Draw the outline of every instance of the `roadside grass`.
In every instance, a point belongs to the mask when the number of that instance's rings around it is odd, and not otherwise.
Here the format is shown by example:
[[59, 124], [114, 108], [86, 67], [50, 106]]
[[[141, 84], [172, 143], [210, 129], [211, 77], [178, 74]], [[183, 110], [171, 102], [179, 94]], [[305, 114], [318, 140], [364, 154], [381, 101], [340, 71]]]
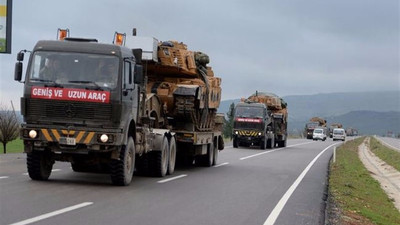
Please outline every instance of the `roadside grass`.
[[388, 164], [393, 167], [397, 170], [400, 171], [400, 152], [394, 150], [382, 144], [375, 138], [371, 138], [370, 141], [370, 148], [373, 153]]
[[[7, 143], [6, 150], [8, 151], [6, 152], [7, 154], [12, 153], [22, 153], [24, 148], [23, 145], [23, 141], [21, 139], [17, 138], [17, 139]], [[4, 144], [0, 143], [0, 154], [4, 154], [4, 150], [3, 145]]]
[[400, 212], [394, 206], [392, 201], [381, 188], [379, 183], [371, 177], [369, 173], [360, 160], [358, 156], [358, 147], [363, 141], [365, 137], [346, 142], [338, 148], [336, 154], [336, 162], [330, 164], [329, 191], [333, 201], [339, 209], [338, 211], [341, 212], [340, 219], [345, 224], [379, 224], [383, 225], [400, 224]]

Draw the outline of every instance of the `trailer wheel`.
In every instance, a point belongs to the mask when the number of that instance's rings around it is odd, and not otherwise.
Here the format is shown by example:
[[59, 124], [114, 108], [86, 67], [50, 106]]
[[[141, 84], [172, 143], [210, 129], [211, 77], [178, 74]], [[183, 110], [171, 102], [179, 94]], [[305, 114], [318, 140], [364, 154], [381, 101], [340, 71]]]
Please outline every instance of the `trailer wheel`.
[[134, 141], [132, 137], [129, 137], [127, 145], [121, 148], [119, 160], [113, 160], [111, 163], [111, 180], [114, 185], [123, 186], [129, 185], [131, 183], [135, 166], [135, 146]]
[[278, 147], [286, 147], [287, 140], [286, 139], [284, 140], [278, 142]]
[[211, 165], [216, 165], [218, 160], [219, 151], [218, 144], [219, 146], [218, 138], [214, 138], [214, 142], [212, 143], [214, 147], [213, 156], [213, 164]]
[[163, 177], [167, 174], [168, 166], [168, 148], [169, 148], [168, 144], [168, 140], [166, 136], [164, 136], [163, 139], [160, 151], [156, 151], [150, 152], [150, 168], [152, 171], [152, 175], [158, 177]]
[[206, 155], [202, 155], [196, 156], [196, 157], [195, 161], [196, 165], [201, 166], [209, 167], [213, 165], [214, 151], [214, 147], [213, 143], [209, 143], [211, 144], [207, 144], [207, 153]]
[[51, 156], [50, 153], [46, 152], [32, 151], [33, 152], [27, 154], [27, 165], [28, 173], [31, 179], [34, 180], [48, 180], [49, 177], [51, 173], [54, 162], [54, 160]]
[[271, 149], [274, 148], [275, 144], [275, 141], [273, 136], [271, 139], [268, 139], [267, 144], [267, 148]]
[[260, 145], [260, 149], [265, 150], [266, 148], [267, 143], [266, 139], [268, 138], [265, 137], [261, 140]]
[[171, 175], [172, 173], [173, 175], [175, 167], [176, 161], [176, 141], [174, 137], [171, 137], [169, 141], [169, 151], [168, 167], [167, 174]]
[[234, 137], [233, 140], [233, 146], [234, 148], [238, 148], [239, 144], [238, 146], [238, 141], [236, 137]]

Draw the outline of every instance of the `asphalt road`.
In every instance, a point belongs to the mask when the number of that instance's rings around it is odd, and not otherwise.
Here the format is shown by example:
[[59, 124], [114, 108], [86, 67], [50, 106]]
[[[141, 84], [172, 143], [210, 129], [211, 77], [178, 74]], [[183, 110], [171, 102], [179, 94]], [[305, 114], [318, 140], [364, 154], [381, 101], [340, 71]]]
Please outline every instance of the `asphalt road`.
[[145, 224], [204, 225], [219, 224], [255, 225], [270, 224], [323, 224], [325, 205], [328, 163], [332, 155], [333, 147], [342, 143], [329, 140], [324, 142], [301, 139], [288, 140], [288, 147], [269, 150], [242, 147], [237, 149], [227, 146], [219, 155], [218, 165], [214, 167], [179, 167], [172, 176], [161, 178], [135, 176], [130, 186], [124, 187], [112, 186], [108, 174], [74, 173], [68, 163], [56, 162], [50, 180], [45, 182], [33, 181], [26, 175], [25, 154], [0, 155], [0, 224], [46, 224], [50, 225], [77, 224], [134, 224], [138, 225]]
[[395, 150], [400, 152], [400, 139], [387, 137], [380, 137], [376, 136], [377, 139], [383, 144]]

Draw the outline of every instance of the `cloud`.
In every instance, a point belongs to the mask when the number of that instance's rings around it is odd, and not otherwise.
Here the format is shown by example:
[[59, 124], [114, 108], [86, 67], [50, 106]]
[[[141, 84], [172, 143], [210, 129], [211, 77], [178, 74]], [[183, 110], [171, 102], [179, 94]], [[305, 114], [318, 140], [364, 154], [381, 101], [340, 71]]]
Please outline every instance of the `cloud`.
[[329, 92], [384, 90], [398, 90], [400, 86], [399, 1], [395, 0], [377, 1], [373, 0], [331, 1], [312, 0], [308, 1], [252, 1], [186, 1], [182, 0], [168, 1], [110, 1], [100, 0], [95, 3], [75, 0], [64, 1], [39, 0], [35, 1], [22, 0], [13, 2], [13, 55], [0, 55], [0, 93], [1, 101], [18, 101], [22, 94], [22, 85], [12, 80], [16, 53], [22, 49], [32, 49], [38, 39], [55, 39], [57, 28], [70, 28], [72, 36], [96, 38], [101, 42], [111, 43], [115, 31], [130, 33], [133, 27], [138, 28], [138, 36], [152, 36], [162, 40], [174, 39], [186, 43], [190, 49], [202, 51], [209, 55], [216, 75], [222, 77], [222, 99], [232, 99], [247, 96], [256, 90], [274, 92], [279, 95], [311, 94]]

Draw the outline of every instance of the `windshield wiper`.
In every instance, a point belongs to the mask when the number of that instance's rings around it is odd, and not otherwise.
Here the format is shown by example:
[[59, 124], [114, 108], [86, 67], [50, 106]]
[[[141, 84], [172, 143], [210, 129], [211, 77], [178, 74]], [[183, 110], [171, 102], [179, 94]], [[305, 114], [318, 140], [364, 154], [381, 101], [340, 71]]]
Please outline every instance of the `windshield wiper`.
[[34, 79], [30, 79], [30, 81], [37, 81], [42, 82], [49, 83], [51, 84], [46, 84], [43, 86], [48, 87], [58, 87], [63, 88], [63, 86], [56, 82], [52, 80], [43, 79], [37, 78], [32, 78]]
[[[86, 81], [72, 80], [74, 81], [69, 81], [69, 83], [75, 83], [88, 84], [92, 84], [96, 87], [95, 88], [94, 90], [99, 90], [103, 91], [104, 89], [95, 82], [93, 81]], [[86, 87], [86, 89], [91, 89], [87, 87]]]

